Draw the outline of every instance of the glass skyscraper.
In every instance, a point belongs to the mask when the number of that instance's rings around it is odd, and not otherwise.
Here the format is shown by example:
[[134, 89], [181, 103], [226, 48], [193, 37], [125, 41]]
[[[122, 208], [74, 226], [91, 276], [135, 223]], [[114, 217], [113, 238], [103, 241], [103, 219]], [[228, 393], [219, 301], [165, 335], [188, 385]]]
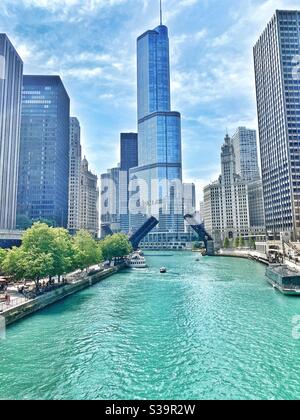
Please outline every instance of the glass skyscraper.
[[138, 137], [137, 133], [120, 133], [120, 147], [121, 155], [120, 166], [121, 170], [126, 171], [138, 165]]
[[44, 219], [51, 221], [57, 226], [67, 227], [68, 217], [69, 165], [69, 155], [70, 99], [59, 76], [24, 76], [22, 102], [21, 139], [19, 176], [18, 197], [18, 215], [25, 216], [33, 220]]
[[18, 173], [20, 138], [21, 112], [21, 100], [23, 69], [23, 63], [13, 46], [5, 34], [0, 34], [0, 204], [0, 229], [9, 230], [14, 229], [16, 224], [17, 195]]
[[260, 173], [259, 169], [258, 160], [257, 141], [256, 130], [248, 129], [244, 127], [239, 127], [236, 131], [232, 138], [232, 144], [233, 144], [236, 162], [236, 173], [241, 176], [242, 180], [249, 182], [256, 181], [260, 179]]
[[267, 230], [273, 233], [290, 232], [298, 236], [300, 232], [300, 74], [299, 70], [300, 40], [300, 11], [277, 11], [254, 47], [254, 53], [256, 84], [262, 175], [266, 226]]
[[[181, 117], [179, 113], [171, 111], [170, 79], [169, 44], [168, 28], [162, 24], [153, 30], [149, 30], [140, 36], [137, 41], [137, 70], [138, 76], [137, 80], [138, 102], [138, 167], [130, 170], [130, 179], [136, 182], [136, 194], [132, 194], [138, 198], [136, 201], [139, 207], [139, 211], [135, 210], [135, 214], [130, 214], [130, 226], [135, 231], [141, 224], [141, 215], [145, 218], [152, 215], [158, 218], [160, 222], [158, 228], [160, 232], [179, 232], [184, 230], [184, 224], [182, 214], [182, 163], [181, 140]], [[147, 185], [146, 191], [141, 185]]]
[[120, 230], [125, 233], [128, 233], [130, 229], [129, 226], [129, 210], [128, 206], [129, 202], [129, 193], [128, 189], [129, 183], [129, 170], [132, 168], [137, 167], [138, 163], [138, 133], [121, 133], [120, 138], [120, 171], [119, 188], [120, 222]]

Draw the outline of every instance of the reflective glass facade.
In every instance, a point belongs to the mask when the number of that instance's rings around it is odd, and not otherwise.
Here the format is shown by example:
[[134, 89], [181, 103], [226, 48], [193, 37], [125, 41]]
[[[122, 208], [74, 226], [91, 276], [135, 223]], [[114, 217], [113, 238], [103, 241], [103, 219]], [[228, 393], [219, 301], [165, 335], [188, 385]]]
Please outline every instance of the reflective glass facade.
[[69, 154], [70, 146], [69, 137], [70, 115], [70, 99], [59, 76], [24, 76], [22, 100], [21, 141], [19, 176], [18, 199], [18, 214], [27, 216], [31, 219], [46, 219], [58, 226], [67, 227], [68, 217], [69, 165]]
[[17, 196], [18, 171], [20, 138], [21, 112], [21, 100], [23, 69], [23, 63], [13, 46], [5, 34], [0, 34], [0, 204], [0, 229], [10, 230], [15, 228], [16, 222]]
[[130, 229], [129, 226], [129, 208], [128, 210], [129, 196], [128, 188], [129, 182], [129, 171], [130, 169], [138, 166], [138, 133], [121, 133], [120, 138], [120, 169], [119, 190], [120, 212], [120, 230], [125, 233], [128, 233]]
[[264, 201], [266, 224], [267, 230], [276, 233], [286, 231], [293, 232], [298, 236], [300, 231], [300, 74], [299, 70], [300, 40], [300, 11], [277, 11], [254, 48], [254, 53], [257, 99], [260, 144]]
[[[146, 32], [137, 39], [138, 90], [138, 167], [130, 170], [130, 180], [141, 180], [147, 182], [147, 197], [143, 196], [140, 201], [140, 214], [130, 215], [130, 226], [134, 230], [140, 226], [143, 214], [146, 217], [152, 215], [158, 218], [160, 222], [158, 227], [160, 231], [180, 232], [184, 231], [182, 191], [182, 164], [181, 141], [181, 117], [179, 112], [171, 112], [170, 80], [169, 45], [168, 30], [166, 26], [160, 25], [156, 29]], [[153, 181], [157, 182], [157, 187], [153, 187]], [[168, 186], [165, 181], [169, 181]]]
[[241, 176], [244, 181], [250, 182], [259, 180], [260, 176], [258, 160], [257, 141], [256, 130], [248, 129], [244, 127], [239, 127], [236, 131], [232, 138], [233, 145], [235, 154], [236, 166], [236, 173]]

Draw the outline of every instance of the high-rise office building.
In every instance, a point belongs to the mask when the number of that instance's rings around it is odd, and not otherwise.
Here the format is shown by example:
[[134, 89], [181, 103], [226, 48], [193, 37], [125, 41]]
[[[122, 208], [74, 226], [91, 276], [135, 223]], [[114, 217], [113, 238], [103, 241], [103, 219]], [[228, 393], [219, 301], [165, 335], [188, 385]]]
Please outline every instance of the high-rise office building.
[[[194, 215], [196, 211], [196, 188], [194, 183], [183, 183], [183, 213], [184, 215], [191, 214], [189, 215]], [[185, 232], [193, 233], [193, 230], [189, 224], [185, 221]]]
[[68, 223], [68, 227], [69, 231], [73, 233], [80, 229], [80, 194], [81, 172], [81, 163], [82, 159], [81, 154], [81, 133], [80, 124], [77, 118], [71, 116], [70, 121], [70, 152], [69, 175], [69, 202]]
[[300, 93], [300, 73], [297, 65], [300, 52], [300, 11], [277, 11], [260, 37], [254, 48], [254, 55], [257, 101], [262, 175], [266, 228], [270, 233], [290, 232], [299, 238], [300, 228], [300, 109], [299, 105]]
[[14, 229], [16, 224], [17, 195], [18, 175], [19, 154], [20, 142], [21, 109], [22, 80], [23, 76], [23, 63], [7, 36], [4, 34], [0, 34], [0, 204], [0, 229], [9, 230]]
[[226, 135], [221, 154], [221, 175], [217, 181], [209, 185], [204, 188], [204, 207], [205, 205], [204, 216], [205, 226], [208, 232], [213, 235], [216, 241], [223, 241], [226, 237], [231, 239], [238, 236], [246, 237], [249, 235], [250, 227], [249, 219], [247, 183], [236, 173], [235, 155], [232, 141], [228, 135]]
[[137, 41], [137, 69], [138, 115], [138, 167], [130, 170], [130, 178], [136, 182], [139, 199], [136, 200], [138, 207], [136, 214], [130, 214], [130, 224], [132, 229], [137, 229], [140, 225], [142, 216], [146, 217], [152, 215], [159, 219], [158, 232], [180, 232], [184, 230], [184, 225], [182, 211], [182, 163], [181, 140], [181, 117], [179, 113], [171, 111], [170, 72], [168, 28], [161, 23], [155, 30], [149, 30], [140, 36]]
[[204, 221], [204, 211], [205, 213], [204, 201], [200, 201], [199, 210], [199, 218], [201, 223], [205, 222]]
[[232, 138], [232, 143], [234, 148], [236, 164], [236, 173], [241, 176], [242, 180], [249, 182], [256, 181], [260, 179], [260, 175], [258, 161], [257, 141], [256, 130], [248, 129], [244, 127], [239, 127], [236, 131]]
[[121, 168], [117, 167], [106, 170], [108, 172], [101, 175], [101, 225], [108, 225], [113, 232], [116, 233], [120, 231], [120, 169]]
[[120, 168], [124, 171], [128, 171], [132, 168], [137, 167], [138, 163], [138, 133], [120, 133], [120, 153], [121, 157], [120, 162]]
[[23, 85], [22, 104], [21, 139], [18, 196], [18, 214], [26, 216], [32, 220], [47, 219], [57, 226], [67, 227], [68, 221], [69, 173], [69, 156], [70, 99], [59, 76], [24, 76]]
[[138, 137], [137, 133], [121, 133], [120, 138], [120, 168], [119, 191], [120, 219], [120, 228], [122, 232], [127, 233], [130, 231], [129, 225], [129, 170], [132, 168], [137, 167], [138, 163]]
[[255, 228], [251, 230], [260, 230], [261, 233], [265, 232], [265, 219], [264, 210], [263, 193], [262, 180], [257, 180], [247, 184], [248, 192], [249, 216], [250, 228]]
[[80, 228], [88, 231], [98, 238], [99, 232], [99, 198], [98, 179], [97, 175], [93, 174], [89, 169], [89, 165], [87, 160], [85, 156], [81, 163], [80, 188], [80, 213], [79, 217], [80, 221]]
[[183, 183], [183, 201], [184, 215], [190, 214], [193, 215], [196, 210], [196, 188], [194, 183]]

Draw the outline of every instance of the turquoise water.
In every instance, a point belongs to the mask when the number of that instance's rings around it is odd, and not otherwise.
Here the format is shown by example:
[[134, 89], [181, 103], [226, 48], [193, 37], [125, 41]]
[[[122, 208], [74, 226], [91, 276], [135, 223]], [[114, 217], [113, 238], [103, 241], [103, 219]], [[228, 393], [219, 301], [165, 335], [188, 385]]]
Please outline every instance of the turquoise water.
[[[268, 285], [264, 277], [265, 267], [250, 261], [227, 258], [204, 258], [198, 263], [194, 254], [176, 253], [168, 257], [153, 255], [147, 258], [150, 268], [142, 271], [127, 271], [116, 275], [89, 289], [75, 295], [8, 328], [7, 340], [0, 342], [0, 398], [7, 399], [208, 399], [300, 399], [300, 340], [292, 339], [292, 320], [295, 315], [300, 315], [300, 299], [282, 296]], [[159, 275], [159, 268], [164, 265], [169, 269], [168, 275]]]

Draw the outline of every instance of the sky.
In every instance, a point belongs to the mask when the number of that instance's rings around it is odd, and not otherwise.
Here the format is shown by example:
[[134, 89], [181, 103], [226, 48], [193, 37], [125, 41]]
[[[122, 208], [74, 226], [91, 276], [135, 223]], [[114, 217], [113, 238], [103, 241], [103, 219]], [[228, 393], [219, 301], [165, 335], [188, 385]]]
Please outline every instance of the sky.
[[[71, 99], [71, 115], [79, 118], [82, 129], [83, 152], [89, 161], [92, 169], [99, 175], [119, 163], [119, 132], [137, 131], [136, 102], [136, 38], [146, 30], [155, 28], [159, 23], [159, 0], [0, 0], [0, 32], [6, 32], [24, 61], [24, 74], [57, 74], [61, 76]], [[276, 9], [300, 9], [299, 0], [163, 0], [163, 23], [169, 27], [171, 62], [172, 109], [182, 113], [183, 172], [184, 181], [196, 183], [198, 200], [201, 198], [203, 186], [216, 179], [220, 171], [220, 148], [227, 130], [231, 136], [239, 125], [257, 129], [253, 58], [253, 46]]]

